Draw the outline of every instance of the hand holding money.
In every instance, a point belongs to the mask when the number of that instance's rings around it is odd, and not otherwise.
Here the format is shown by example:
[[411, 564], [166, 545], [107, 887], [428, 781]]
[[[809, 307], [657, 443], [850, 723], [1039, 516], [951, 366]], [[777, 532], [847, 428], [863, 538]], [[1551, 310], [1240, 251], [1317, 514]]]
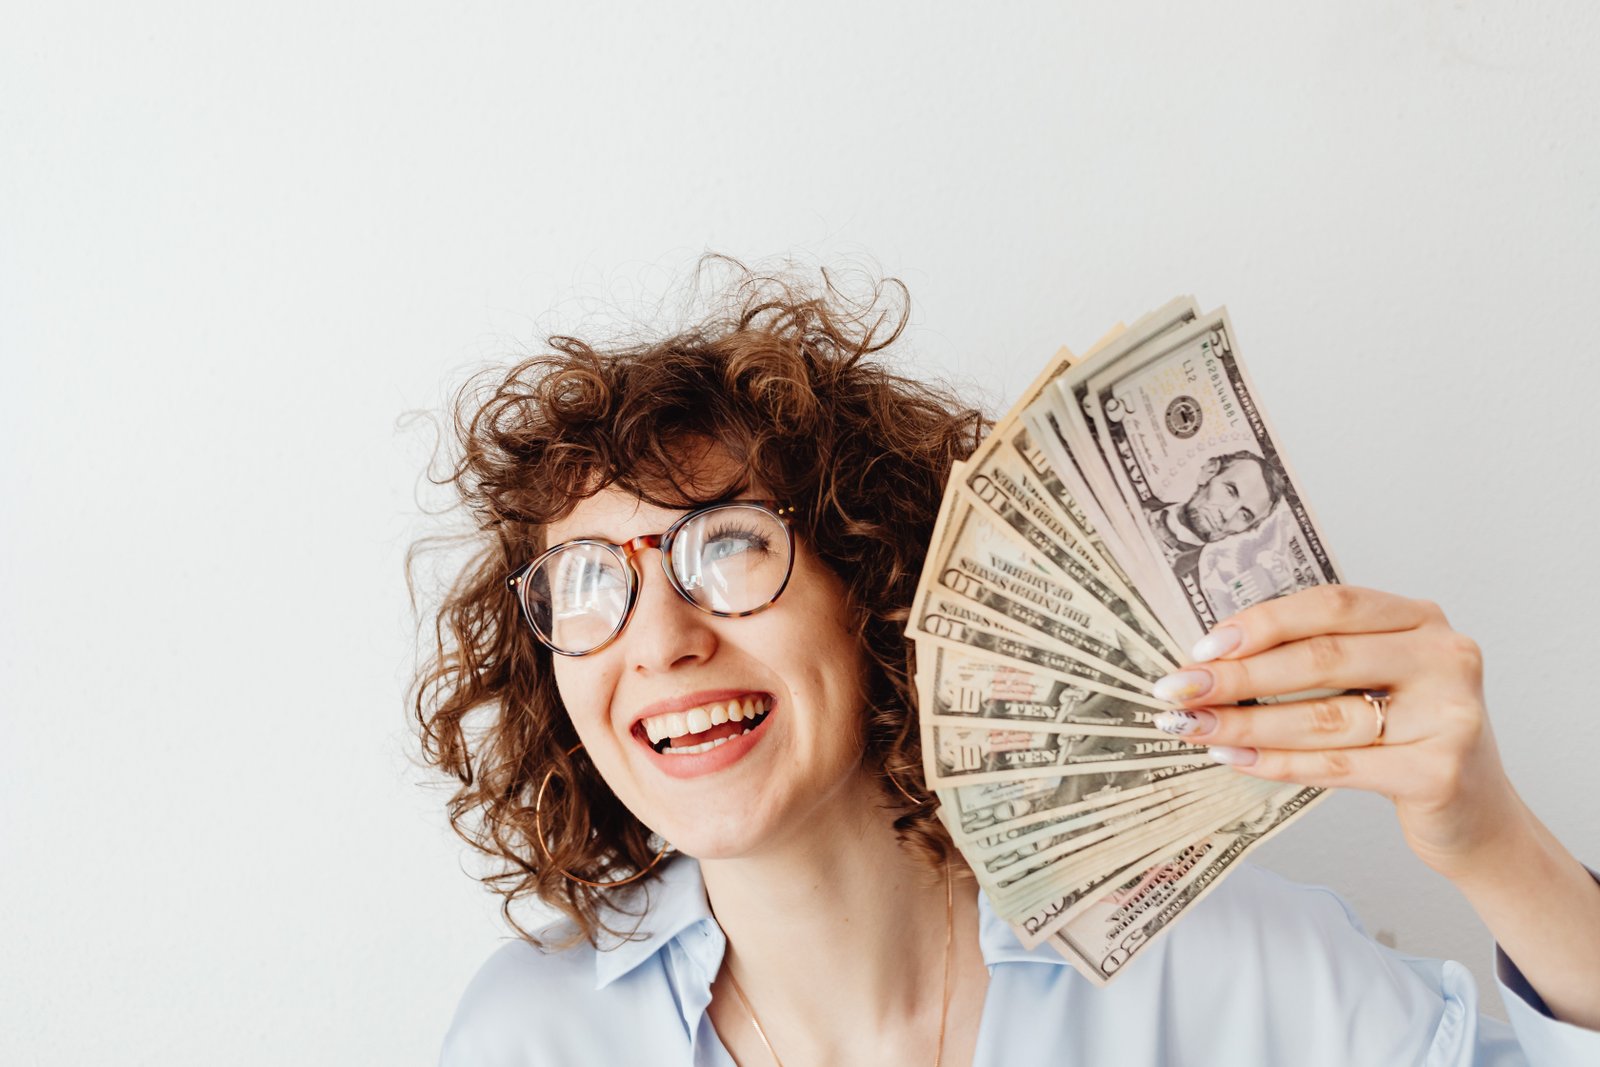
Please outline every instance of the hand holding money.
[[1060, 352], [980, 447], [953, 471], [907, 631], [916, 640], [925, 773], [942, 802], [940, 814], [995, 908], [1029, 946], [1048, 942], [1095, 982], [1108, 982], [1219, 883], [1243, 856], [1309, 809], [1329, 786], [1369, 789], [1394, 799], [1409, 844], [1427, 864], [1464, 885], [1542, 830], [1508, 784], [1488, 729], [1478, 649], [1428, 603], [1344, 585], [1242, 365], [1226, 311], [1200, 315], [1191, 300], [1177, 300], [1104, 341], [1081, 362]]
[[[1224, 621], [1202, 642], [1194, 661], [1162, 683], [1184, 709], [1157, 715], [1157, 725], [1178, 737], [1205, 745], [1240, 772], [1263, 779], [1320, 786], [1366, 789], [1392, 798], [1409, 845], [1426, 864], [1448, 877], [1459, 877], [1497, 849], [1511, 817], [1521, 809], [1500, 764], [1484, 707], [1481, 654], [1474, 641], [1452, 630], [1438, 606], [1372, 590], [1327, 585], [1254, 606]], [[1307, 700], [1287, 700], [1269, 706], [1241, 707], [1241, 703], [1311, 690], [1346, 691]], [[1361, 695], [1366, 690], [1382, 691], [1382, 699]]]
[[951, 476], [907, 629], [917, 643], [924, 776], [941, 798], [941, 816], [994, 905], [1029, 946], [1048, 941], [1095, 981], [1106, 982], [1214, 886], [1243, 855], [1312, 806], [1322, 791], [1265, 774], [1241, 775], [1218, 765], [1201, 729], [1203, 714], [1166, 711], [1178, 700], [1171, 674], [1218, 619], [1285, 594], [1338, 581], [1334, 565], [1243, 370], [1225, 310], [1201, 316], [1191, 301], [1177, 300], [1108, 339], [1081, 362], [1059, 352], [1007, 417]]
[[1408, 844], [1431, 867], [1452, 879], [1554, 1012], [1592, 1026], [1600, 1017], [1592, 991], [1600, 980], [1600, 897], [1592, 877], [1518, 798], [1501, 767], [1484, 708], [1480, 651], [1428, 603], [1344, 585], [1242, 365], [1226, 311], [1204, 314], [1183, 298], [1106, 337], [1082, 362], [1059, 352], [971, 457], [953, 469], [907, 632], [916, 642], [925, 777], [941, 799], [939, 814], [994, 907], [1028, 948], [1047, 943], [1095, 983], [1111, 982], [1224, 879], [1244, 856], [1302, 815], [1333, 785], [1378, 792], [1394, 800]]
[[[1590, 1028], [1600, 1027], [1600, 891], [1593, 876], [1538, 819], [1511, 787], [1492, 737], [1483, 696], [1481, 654], [1475, 642], [1452, 629], [1437, 605], [1371, 590], [1327, 585], [1255, 605], [1223, 621], [1194, 648], [1192, 660], [1157, 686], [1182, 706], [1156, 718], [1175, 735], [1202, 744], [1245, 776], [1297, 785], [1359, 788], [1391, 798], [1408, 844], [1423, 862], [1452, 881], [1556, 1017]], [[1076, 928], [1093, 930], [1094, 913], [1084, 912], [1063, 931], [1070, 941]], [[1319, 689], [1313, 698], [1280, 697]], [[1265, 706], [1239, 706], [1246, 701], [1277, 701]], [[1093, 941], [1078, 947], [1092, 958]], [[1116, 914], [1102, 901], [1098, 914]]]

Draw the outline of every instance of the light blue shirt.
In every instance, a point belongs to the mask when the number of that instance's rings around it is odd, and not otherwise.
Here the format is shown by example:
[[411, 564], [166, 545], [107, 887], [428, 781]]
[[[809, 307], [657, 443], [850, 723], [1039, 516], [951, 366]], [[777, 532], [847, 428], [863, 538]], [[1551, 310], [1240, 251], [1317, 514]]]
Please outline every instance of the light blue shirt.
[[[1600, 1034], [1550, 1019], [1511, 963], [1498, 953], [1497, 977], [1511, 1025], [1479, 1015], [1476, 983], [1462, 964], [1404, 955], [1371, 941], [1345, 903], [1328, 889], [1300, 885], [1245, 863], [1104, 989], [1092, 985], [1046, 945], [1028, 951], [979, 896], [981, 950], [990, 975], [977, 1041], [974, 1067], [1186, 1065], [1374, 1067], [1530, 1064], [1542, 1067], [1600, 1065]], [[484, 964], [463, 997], [441, 1053], [440, 1067], [494, 1067], [564, 1065], [733, 1067], [706, 1011], [727, 943], [708, 906], [698, 863], [681, 855], [668, 862], [655, 886], [640, 931], [648, 936], [597, 952], [585, 943], [561, 953], [545, 953], [520, 940], [505, 944]]]

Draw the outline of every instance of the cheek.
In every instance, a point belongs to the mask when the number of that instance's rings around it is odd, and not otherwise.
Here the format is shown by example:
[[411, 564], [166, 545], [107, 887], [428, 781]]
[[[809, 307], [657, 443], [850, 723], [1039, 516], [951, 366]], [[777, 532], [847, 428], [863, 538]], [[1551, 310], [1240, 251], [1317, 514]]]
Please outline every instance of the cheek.
[[592, 732], [602, 717], [603, 706], [599, 696], [606, 691], [592, 672], [581, 668], [576, 664], [558, 661], [554, 669], [557, 690], [566, 713], [582, 741], [592, 741]]
[[789, 674], [804, 691], [798, 695], [827, 713], [832, 728], [844, 739], [855, 740], [864, 732], [867, 658], [853, 630], [851, 614], [845, 602], [842, 582], [830, 573], [812, 572], [798, 576], [806, 583], [798, 587], [814, 593], [797, 601], [779, 632], [762, 635], [767, 648], [786, 649], [787, 669], [779, 672]]
[[867, 716], [867, 701], [869, 681], [869, 659], [846, 624], [842, 623], [828, 633], [830, 638], [825, 648], [819, 643], [814, 653], [817, 664], [818, 683], [829, 701], [834, 704], [841, 734], [857, 747], [864, 742]]

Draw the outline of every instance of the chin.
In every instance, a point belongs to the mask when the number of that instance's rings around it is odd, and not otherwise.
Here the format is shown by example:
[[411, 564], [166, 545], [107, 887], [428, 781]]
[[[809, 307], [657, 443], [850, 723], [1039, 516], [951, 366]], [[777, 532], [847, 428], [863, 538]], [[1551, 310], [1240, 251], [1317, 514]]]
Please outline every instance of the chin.
[[757, 826], [747, 819], [732, 819], [708, 825], [702, 822], [685, 828], [679, 835], [666, 835], [666, 839], [680, 852], [701, 861], [712, 861], [741, 858], [756, 850], [769, 836], [766, 826]]

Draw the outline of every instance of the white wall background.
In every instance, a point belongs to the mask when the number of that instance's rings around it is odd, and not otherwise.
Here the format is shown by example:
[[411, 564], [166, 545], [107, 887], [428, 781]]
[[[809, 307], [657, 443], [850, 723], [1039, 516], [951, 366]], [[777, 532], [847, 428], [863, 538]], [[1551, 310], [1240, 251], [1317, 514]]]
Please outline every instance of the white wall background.
[[[1181, 291], [1230, 306], [1258, 385], [1351, 580], [1438, 599], [1487, 650], [1491, 704], [1506, 763], [1535, 810], [1590, 864], [1600, 863], [1600, 828], [1589, 783], [1600, 727], [1589, 685], [1597, 579], [1594, 418], [1600, 396], [1593, 314], [1600, 275], [1600, 19], [1582, 0], [1001, 4], [13, 3], [0, 36], [0, 557], [3, 843], [0, 1060], [8, 1064], [430, 1063], [463, 985], [503, 931], [444, 825], [442, 791], [420, 787], [401, 697], [412, 654], [401, 554], [420, 529], [413, 492], [432, 440], [397, 417], [437, 403], [468, 366], [504, 356], [607, 305], [645, 309], [706, 250], [873, 264], [908, 281], [917, 304], [904, 354], [927, 371], [979, 380], [1002, 408], [1061, 342], [1077, 347]], [[1405, 949], [1465, 959], [1487, 983], [1489, 946], [1467, 905], [1407, 854], [1383, 801], [1350, 795], [1325, 806], [1268, 850], [1274, 867], [1335, 886]]]

